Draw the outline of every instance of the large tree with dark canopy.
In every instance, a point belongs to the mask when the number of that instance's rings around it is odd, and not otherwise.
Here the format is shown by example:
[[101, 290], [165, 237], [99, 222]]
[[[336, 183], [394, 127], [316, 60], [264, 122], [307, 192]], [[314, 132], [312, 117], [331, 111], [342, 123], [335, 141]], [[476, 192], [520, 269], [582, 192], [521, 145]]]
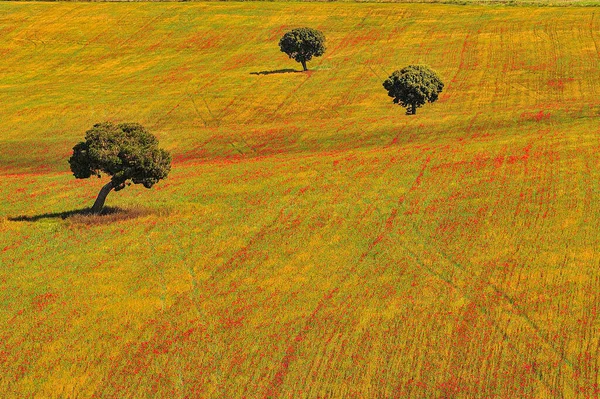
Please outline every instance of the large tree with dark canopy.
[[407, 108], [406, 115], [412, 115], [416, 114], [416, 109], [422, 106], [427, 102], [434, 103], [438, 98], [439, 94], [443, 89], [444, 85], [436, 72], [424, 65], [410, 65], [400, 70], [394, 71], [391, 76], [383, 82], [383, 86], [388, 92], [388, 96], [393, 97], [393, 102]]
[[101, 177], [102, 173], [111, 176], [111, 180], [103, 186], [90, 212], [97, 214], [102, 211], [107, 196], [112, 190], [119, 191], [132, 183], [141, 184], [148, 189], [160, 180], [166, 178], [170, 170], [171, 156], [167, 151], [158, 148], [158, 140], [141, 125], [137, 123], [128, 123], [114, 124], [110, 122], [96, 124], [86, 132], [85, 141], [76, 144], [73, 148], [73, 153], [69, 161], [70, 167], [75, 177], [81, 179], [93, 176]]
[[323, 55], [326, 49], [325, 46], [325, 37], [322, 32], [308, 27], [296, 28], [286, 33], [280, 40], [279, 44], [281, 52], [286, 53], [289, 57], [302, 64], [304, 72], [307, 70], [306, 62], [310, 61], [313, 57], [317, 57]]

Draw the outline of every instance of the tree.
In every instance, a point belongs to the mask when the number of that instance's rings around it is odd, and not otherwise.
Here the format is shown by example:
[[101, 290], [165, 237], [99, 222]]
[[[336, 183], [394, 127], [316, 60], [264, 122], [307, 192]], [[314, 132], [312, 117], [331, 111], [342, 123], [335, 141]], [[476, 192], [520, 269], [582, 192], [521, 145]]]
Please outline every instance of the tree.
[[116, 125], [110, 122], [96, 124], [86, 132], [85, 141], [76, 144], [73, 148], [73, 153], [69, 160], [71, 170], [76, 178], [82, 179], [94, 176], [101, 177], [101, 173], [111, 176], [111, 180], [101, 189], [91, 210], [92, 213], [98, 214], [102, 211], [107, 196], [112, 190], [119, 191], [132, 183], [140, 184], [149, 189], [160, 180], [166, 178], [170, 170], [171, 156], [167, 151], [158, 148], [158, 139], [138, 123], [123, 123]]
[[383, 83], [383, 87], [388, 91], [388, 96], [393, 97], [393, 102], [407, 108], [406, 115], [415, 115], [417, 108], [422, 106], [427, 102], [433, 103], [438, 99], [438, 95], [443, 89], [444, 85], [436, 72], [424, 65], [410, 65], [398, 71], [394, 71]]
[[308, 71], [306, 64], [309, 61], [314, 57], [318, 57], [324, 54], [326, 49], [325, 44], [325, 37], [322, 32], [308, 27], [296, 28], [284, 34], [279, 43], [281, 51], [285, 53], [296, 61], [301, 63], [304, 71]]

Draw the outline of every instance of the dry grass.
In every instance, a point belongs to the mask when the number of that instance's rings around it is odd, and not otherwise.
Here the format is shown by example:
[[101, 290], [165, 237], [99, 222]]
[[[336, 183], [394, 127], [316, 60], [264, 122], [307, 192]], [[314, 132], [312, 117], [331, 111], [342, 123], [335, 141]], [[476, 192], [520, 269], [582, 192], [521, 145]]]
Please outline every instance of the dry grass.
[[[0, 174], [0, 397], [5, 398], [517, 398], [593, 398], [598, 396], [600, 335], [600, 146], [597, 135], [600, 112], [600, 19], [594, 9], [372, 4], [223, 3], [47, 4], [0, 3]], [[91, 205], [103, 182], [75, 180], [66, 169], [70, 148], [95, 121], [141, 121], [174, 153], [175, 163], [170, 177], [149, 190], [133, 186], [109, 196], [108, 204], [118, 211], [98, 217], [68, 211]], [[429, 63], [448, 84], [439, 101], [410, 117], [391, 103], [380, 83], [390, 72], [409, 63]], [[326, 33], [328, 53], [309, 64], [310, 73], [265, 73], [300, 67], [279, 52], [276, 42], [287, 28], [306, 24]], [[42, 216], [34, 222], [12, 221], [13, 215]]]
[[116, 223], [150, 216], [165, 217], [169, 215], [169, 211], [165, 209], [151, 209], [138, 206], [128, 208], [106, 207], [100, 215], [92, 214], [88, 212], [82, 212], [71, 216], [66, 219], [70, 224], [76, 226], [78, 225], [93, 226]]
[[167, 208], [153, 209], [140, 206], [134, 206], [129, 208], [111, 207], [106, 206], [99, 215], [92, 213], [90, 208], [62, 212], [50, 213], [45, 213], [31, 216], [23, 215], [7, 218], [8, 221], [19, 222], [37, 222], [42, 220], [55, 219], [59, 219], [67, 221], [70, 225], [81, 225], [92, 226], [110, 224], [118, 222], [141, 218], [153, 215], [160, 217], [164, 217], [170, 215], [170, 210]]

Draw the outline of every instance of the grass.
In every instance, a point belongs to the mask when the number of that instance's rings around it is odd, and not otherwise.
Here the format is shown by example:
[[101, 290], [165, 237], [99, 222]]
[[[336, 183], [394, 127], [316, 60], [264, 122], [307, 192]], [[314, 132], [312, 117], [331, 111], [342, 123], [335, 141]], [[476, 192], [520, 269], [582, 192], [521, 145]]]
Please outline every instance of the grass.
[[[600, 335], [598, 309], [600, 188], [598, 122], [600, 111], [600, 20], [593, 9], [400, 4], [178, 3], [0, 3], [0, 335], [0, 396], [4, 398], [147, 398], [585, 398], [598, 396]], [[175, 155], [171, 176], [150, 190], [132, 186], [108, 197], [108, 204], [120, 210], [109, 215], [90, 217], [75, 211], [91, 205], [103, 181], [74, 179], [67, 170], [70, 149], [93, 123], [105, 120], [141, 122]], [[430, 64], [447, 84], [440, 100], [409, 117], [387, 97], [381, 83], [393, 70], [412, 63]], [[287, 29], [306, 24], [324, 31], [329, 43], [325, 56], [309, 62], [309, 73], [287, 73], [301, 68], [278, 51], [277, 40]]]
[[168, 214], [168, 210], [162, 209], [149, 209], [139, 206], [126, 209], [122, 209], [118, 207], [104, 207], [99, 214], [92, 213], [90, 208], [86, 208], [67, 211], [62, 212], [46, 213], [34, 215], [22, 215], [8, 218], [9, 221], [18, 222], [37, 222], [46, 219], [59, 219], [66, 220], [76, 225], [83, 225], [90, 226], [116, 223], [120, 221], [138, 218], [154, 214], [164, 216]]

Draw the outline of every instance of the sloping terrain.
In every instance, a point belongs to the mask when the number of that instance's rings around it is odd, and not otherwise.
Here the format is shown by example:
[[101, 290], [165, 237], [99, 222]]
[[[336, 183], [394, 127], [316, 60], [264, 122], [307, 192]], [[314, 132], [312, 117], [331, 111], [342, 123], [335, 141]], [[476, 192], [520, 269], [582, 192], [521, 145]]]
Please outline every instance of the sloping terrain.
[[[0, 398], [591, 398], [600, 393], [600, 321], [599, 214], [600, 18], [595, 8], [550, 8], [372, 4], [218, 3], [0, 3]], [[92, 124], [105, 120], [139, 122], [148, 127], [175, 156], [171, 176], [150, 190], [132, 186], [107, 198], [120, 211], [99, 219], [74, 213], [91, 204], [103, 181], [74, 179], [67, 169], [70, 150]], [[391, 102], [381, 84], [393, 70], [412, 63], [425, 63], [436, 69], [447, 85], [439, 101], [410, 117]], [[278, 50], [277, 41], [287, 29], [307, 25], [323, 30], [328, 40], [326, 55], [310, 62], [308, 74]]]

